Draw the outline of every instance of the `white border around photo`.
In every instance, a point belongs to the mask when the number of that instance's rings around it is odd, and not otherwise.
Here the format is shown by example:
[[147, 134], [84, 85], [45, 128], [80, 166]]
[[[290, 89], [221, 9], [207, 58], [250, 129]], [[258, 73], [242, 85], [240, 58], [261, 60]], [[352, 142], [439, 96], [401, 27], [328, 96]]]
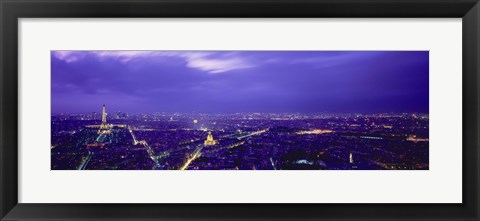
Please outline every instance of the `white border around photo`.
[[[460, 18], [422, 19], [212, 19], [53, 19], [21, 18], [19, 24], [19, 203], [462, 203], [462, 22]], [[50, 50], [410, 50], [429, 50], [430, 124], [429, 170], [415, 171], [237, 171], [50, 171], [50, 54]]]

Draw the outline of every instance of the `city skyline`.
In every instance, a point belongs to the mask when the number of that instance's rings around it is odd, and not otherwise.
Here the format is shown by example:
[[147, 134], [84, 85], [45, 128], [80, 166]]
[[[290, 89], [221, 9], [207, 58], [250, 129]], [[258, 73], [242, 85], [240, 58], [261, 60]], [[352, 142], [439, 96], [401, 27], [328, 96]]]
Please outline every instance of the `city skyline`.
[[144, 113], [246, 113], [250, 112], [271, 113], [428, 113], [428, 51], [422, 51], [274, 51], [84, 51], [52, 51], [52, 113], [81, 113], [98, 112], [98, 105], [106, 104], [111, 110], [135, 114]]
[[102, 114], [52, 115], [52, 125], [51, 166], [53, 170], [216, 170], [398, 170], [425, 170], [429, 168], [428, 161], [429, 143], [428, 126], [429, 118], [427, 114], [332, 115], [328, 116], [293, 114], [225, 114], [221, 115], [181, 114], [166, 114], [162, 115], [150, 114], [131, 116], [121, 113], [114, 113], [113, 117], [107, 118], [107, 107], [102, 105]]

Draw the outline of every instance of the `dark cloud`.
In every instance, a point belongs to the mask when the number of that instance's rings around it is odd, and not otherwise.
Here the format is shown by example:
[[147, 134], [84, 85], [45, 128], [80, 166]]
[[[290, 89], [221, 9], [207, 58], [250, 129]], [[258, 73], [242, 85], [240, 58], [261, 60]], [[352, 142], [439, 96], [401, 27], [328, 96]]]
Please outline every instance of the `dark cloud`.
[[318, 51], [251, 51], [245, 52], [133, 51], [51, 51], [52, 75], [52, 112], [85, 112], [98, 111], [100, 105], [106, 103], [113, 110], [129, 112], [311, 112], [418, 112], [428, 113], [429, 60], [427, 51], [362, 51], [340, 52]]

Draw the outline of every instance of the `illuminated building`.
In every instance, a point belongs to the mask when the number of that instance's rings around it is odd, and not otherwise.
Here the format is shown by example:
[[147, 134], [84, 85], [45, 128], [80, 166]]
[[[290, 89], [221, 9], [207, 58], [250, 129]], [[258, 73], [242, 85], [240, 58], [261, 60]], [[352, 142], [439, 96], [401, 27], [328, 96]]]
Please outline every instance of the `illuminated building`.
[[103, 104], [102, 113], [102, 126], [106, 125], [106, 109], [105, 104]]
[[195, 119], [193, 120], [194, 124], [197, 124], [198, 122], [199, 121]]
[[98, 133], [99, 134], [105, 133], [109, 134], [111, 132], [110, 130], [115, 127], [118, 128], [126, 128], [126, 125], [124, 124], [108, 124], [106, 120], [106, 116], [107, 116], [105, 104], [104, 103], [102, 110], [102, 123], [99, 125], [88, 125], [84, 127], [89, 128], [99, 128]]
[[214, 140], [212, 135], [210, 131], [209, 130], [207, 138], [204, 142], [204, 145], [207, 146], [212, 146], [218, 144], [218, 141]]
[[107, 124], [106, 117], [107, 113], [106, 112], [106, 107], [104, 103], [102, 110], [102, 122], [100, 126], [100, 129], [98, 130], [98, 134], [102, 134], [105, 133], [109, 134], [111, 129], [113, 125], [111, 125]]
[[301, 135], [308, 134], [319, 134], [332, 133], [335, 131], [331, 130], [327, 130], [317, 129], [313, 129], [315, 130], [304, 131], [300, 131], [295, 134], [297, 134]]
[[351, 152], [349, 155], [349, 163], [352, 164], [353, 162], [353, 156]]
[[411, 135], [407, 137], [406, 140], [409, 141], [417, 143], [418, 142], [427, 142], [430, 140], [427, 138], [419, 138], [415, 135]]

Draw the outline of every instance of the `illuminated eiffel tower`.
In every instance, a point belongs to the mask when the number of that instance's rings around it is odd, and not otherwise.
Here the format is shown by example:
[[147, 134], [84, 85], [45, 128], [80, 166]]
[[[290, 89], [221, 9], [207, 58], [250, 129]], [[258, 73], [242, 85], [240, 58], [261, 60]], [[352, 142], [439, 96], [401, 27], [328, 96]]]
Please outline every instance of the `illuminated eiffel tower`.
[[106, 117], [106, 108], [105, 104], [103, 104], [102, 113], [102, 122], [98, 131], [98, 135], [99, 134], [105, 133], [110, 134], [111, 131], [110, 130], [112, 127], [112, 125], [107, 124]]
[[98, 134], [105, 134], [103, 133], [109, 134], [111, 133], [111, 129], [114, 128], [124, 128], [128, 127], [124, 124], [108, 124], [107, 122], [107, 118], [106, 107], [104, 103], [102, 110], [102, 121], [100, 125], [86, 125], [86, 128], [93, 128], [97, 129], [98, 127]]

